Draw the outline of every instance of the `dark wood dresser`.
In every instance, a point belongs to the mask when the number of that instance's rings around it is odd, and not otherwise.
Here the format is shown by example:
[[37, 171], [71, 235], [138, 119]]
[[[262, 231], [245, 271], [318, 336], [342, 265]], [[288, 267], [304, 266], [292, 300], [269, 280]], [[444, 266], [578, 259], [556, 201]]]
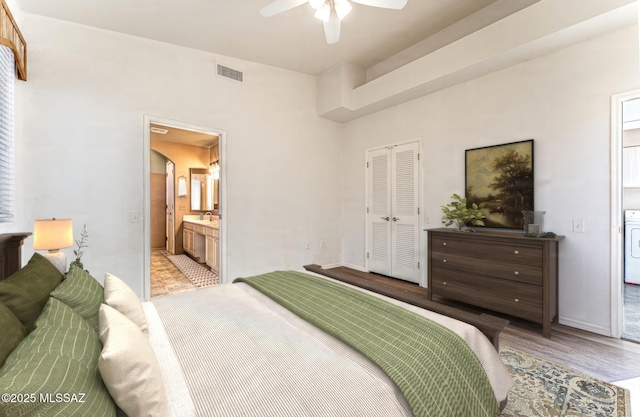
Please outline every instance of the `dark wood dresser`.
[[558, 310], [558, 245], [563, 236], [552, 238], [527, 238], [518, 233], [481, 231], [469, 232], [460, 232], [445, 228], [428, 230], [428, 272], [429, 300], [434, 295], [470, 304], [542, 324], [544, 337], [550, 337], [550, 327], [552, 320], [557, 320]]

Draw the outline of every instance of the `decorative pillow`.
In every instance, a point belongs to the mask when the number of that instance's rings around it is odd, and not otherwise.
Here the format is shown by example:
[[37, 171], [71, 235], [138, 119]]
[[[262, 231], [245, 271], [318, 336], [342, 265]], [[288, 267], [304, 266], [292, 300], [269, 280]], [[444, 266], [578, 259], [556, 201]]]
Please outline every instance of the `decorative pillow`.
[[2, 338], [0, 338], [0, 366], [1, 368], [5, 360], [22, 340], [26, 337], [27, 333], [24, 326], [8, 307], [1, 303], [0, 304], [0, 329], [2, 329]]
[[77, 313], [60, 301], [50, 298], [36, 324], [35, 330], [31, 332], [9, 356], [0, 370], [0, 386], [3, 394], [14, 395], [24, 401], [0, 401], [0, 416], [10, 416], [19, 415], [44, 417], [77, 415], [113, 417], [116, 411], [115, 405], [102, 380], [98, 368], [98, 358], [101, 348], [97, 333]]
[[[48, 353], [71, 358], [85, 364], [88, 369], [96, 370], [98, 357], [102, 348], [96, 331], [77, 313], [70, 307], [55, 298], [50, 298], [39, 317], [34, 324], [35, 328], [29, 336], [22, 343], [32, 352]], [[42, 337], [40, 333], [47, 333]]]
[[72, 265], [63, 282], [59, 285], [51, 292], [51, 296], [61, 301], [78, 313], [98, 332], [98, 313], [100, 305], [104, 302], [104, 291], [102, 286], [87, 272], [75, 265]]
[[105, 303], [118, 311], [138, 326], [143, 333], [148, 337], [148, 330], [146, 318], [142, 305], [138, 297], [129, 286], [117, 277], [106, 272], [104, 282], [104, 299]]
[[104, 346], [98, 361], [98, 364], [102, 378], [116, 404], [130, 417], [159, 417], [168, 416], [168, 405], [160, 368], [153, 350], [147, 338], [135, 324], [122, 314], [113, 308], [103, 304], [100, 308], [99, 318], [100, 324], [100, 340]]
[[40, 314], [52, 290], [62, 281], [63, 276], [57, 268], [49, 261], [38, 253], [35, 252], [28, 264], [5, 280], [0, 282], [0, 301], [6, 305], [24, 325], [28, 331], [32, 331], [32, 325]]

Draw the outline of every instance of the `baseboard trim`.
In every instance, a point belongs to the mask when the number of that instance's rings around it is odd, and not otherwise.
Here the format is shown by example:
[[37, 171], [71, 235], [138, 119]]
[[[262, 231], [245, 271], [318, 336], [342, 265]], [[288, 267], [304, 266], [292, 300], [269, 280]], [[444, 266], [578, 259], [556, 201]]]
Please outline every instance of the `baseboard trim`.
[[598, 334], [612, 338], [611, 329], [604, 327], [600, 326], [596, 326], [592, 324], [568, 318], [560, 317], [559, 322], [560, 324], [579, 329]]

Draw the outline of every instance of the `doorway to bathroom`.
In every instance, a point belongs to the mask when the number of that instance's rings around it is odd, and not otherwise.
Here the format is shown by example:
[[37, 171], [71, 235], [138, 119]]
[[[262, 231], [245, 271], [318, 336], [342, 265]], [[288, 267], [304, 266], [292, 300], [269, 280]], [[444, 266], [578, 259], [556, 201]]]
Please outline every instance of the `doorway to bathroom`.
[[145, 248], [144, 252], [145, 270], [145, 299], [155, 296], [167, 295], [217, 284], [224, 279], [226, 268], [225, 256], [226, 220], [223, 214], [225, 205], [224, 166], [223, 160], [225, 139], [225, 132], [212, 128], [145, 115], [144, 125], [145, 157], [145, 217]]

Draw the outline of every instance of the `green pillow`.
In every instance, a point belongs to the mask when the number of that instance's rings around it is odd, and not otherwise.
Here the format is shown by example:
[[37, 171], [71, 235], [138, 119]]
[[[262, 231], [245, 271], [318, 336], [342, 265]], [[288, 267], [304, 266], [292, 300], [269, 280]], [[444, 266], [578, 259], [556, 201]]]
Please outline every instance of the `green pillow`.
[[2, 329], [2, 338], [0, 338], [0, 368], [3, 365], [5, 360], [21, 342], [27, 334], [26, 330], [24, 326], [8, 307], [1, 303], [0, 304], [0, 329]]
[[51, 296], [61, 301], [78, 313], [91, 325], [96, 332], [98, 331], [98, 314], [100, 305], [104, 302], [104, 291], [102, 286], [87, 272], [75, 265], [72, 265], [63, 282], [59, 285], [51, 292]]
[[[69, 358], [47, 353], [30, 352], [18, 359], [11, 356], [7, 359], [4, 367], [0, 369], [0, 384], [4, 395], [14, 395], [22, 400], [14, 402], [0, 401], [0, 416], [31, 416], [44, 417], [75, 416], [116, 417], [115, 404], [104, 384], [98, 371], [89, 370], [79, 362]], [[65, 395], [69, 398], [65, 401]]]
[[62, 281], [63, 276], [55, 266], [40, 254], [35, 252], [28, 264], [5, 280], [0, 282], [0, 301], [6, 305], [24, 325], [29, 332], [32, 328], [32, 325], [40, 314], [52, 290]]
[[[68, 306], [51, 297], [35, 324], [35, 328], [9, 356], [0, 370], [0, 385], [3, 393], [21, 395], [35, 395], [27, 401], [13, 402], [0, 401], [0, 416], [24, 415], [29, 416], [86, 416], [113, 417], [115, 413], [115, 405], [103, 382], [98, 369], [98, 360], [101, 350], [101, 345], [97, 334], [82, 317]], [[77, 395], [76, 400], [68, 401], [55, 395]]]
[[[40, 316], [35, 323], [35, 328], [21, 344], [31, 352], [48, 353], [71, 358], [80, 361], [90, 369], [95, 367], [102, 348], [97, 333], [83, 318], [70, 307], [56, 299], [50, 298]], [[46, 333], [43, 337], [42, 333]]]

